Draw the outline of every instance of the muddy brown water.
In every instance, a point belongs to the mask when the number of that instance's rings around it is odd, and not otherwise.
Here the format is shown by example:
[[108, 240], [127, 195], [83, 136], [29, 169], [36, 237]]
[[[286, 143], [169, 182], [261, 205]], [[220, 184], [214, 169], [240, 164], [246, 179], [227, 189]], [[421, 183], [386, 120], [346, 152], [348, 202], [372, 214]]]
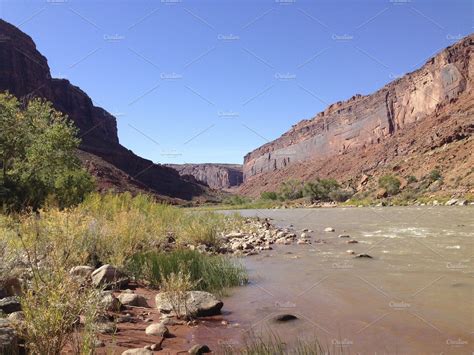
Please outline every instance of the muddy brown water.
[[[317, 338], [331, 353], [358, 354], [474, 354], [474, 275], [473, 264], [474, 242], [474, 206], [460, 207], [411, 207], [266, 210], [239, 210], [243, 216], [271, 217], [275, 224], [282, 227], [292, 226], [297, 231], [307, 228], [311, 229], [312, 245], [277, 246], [272, 251], [242, 259], [250, 274], [250, 285], [233, 289], [229, 297], [224, 298], [224, 315], [232, 331], [216, 331], [212, 337], [220, 344], [237, 346], [250, 334], [266, 336], [270, 332], [290, 344], [299, 338], [305, 340]], [[274, 316], [293, 313], [298, 319], [283, 323], [274, 323]], [[372, 255], [373, 259], [353, 257], [346, 250]], [[346, 238], [338, 238], [338, 234], [349, 234], [358, 244], [348, 244]], [[323, 232], [326, 227], [335, 227], [335, 233]]]

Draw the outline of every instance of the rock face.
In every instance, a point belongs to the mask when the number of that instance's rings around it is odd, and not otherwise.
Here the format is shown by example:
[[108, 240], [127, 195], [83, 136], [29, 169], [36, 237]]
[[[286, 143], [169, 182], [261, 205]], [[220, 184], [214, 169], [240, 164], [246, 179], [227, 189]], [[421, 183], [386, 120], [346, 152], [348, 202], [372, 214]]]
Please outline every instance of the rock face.
[[178, 171], [181, 176], [193, 176], [196, 180], [205, 184], [214, 189], [224, 189], [239, 186], [243, 181], [242, 165], [234, 164], [215, 164], [208, 163], [204, 164], [168, 164], [167, 166], [171, 167]]
[[119, 143], [117, 132], [116, 118], [102, 108], [95, 106], [89, 96], [79, 88], [71, 84], [68, 80], [52, 78], [47, 60], [37, 49], [32, 39], [27, 35], [14, 26], [0, 19], [0, 91], [8, 91], [19, 98], [28, 99], [35, 97], [41, 97], [51, 101], [56, 109], [68, 115], [79, 129], [82, 141], [79, 149], [97, 156], [121, 170], [153, 192], [162, 195], [184, 199], [190, 199], [195, 196], [203, 194], [205, 190], [201, 185], [182, 179], [175, 170], [161, 165], [155, 164], [149, 160], [139, 157]]
[[[421, 68], [390, 83], [371, 95], [356, 95], [346, 101], [333, 104], [313, 118], [299, 122], [279, 138], [260, 147], [245, 156], [243, 169], [244, 177], [243, 192], [251, 194], [255, 187], [284, 178], [293, 173], [293, 177], [305, 178], [319, 170], [321, 174], [331, 175], [341, 169], [339, 161], [352, 157], [351, 152], [370, 151], [371, 154], [384, 150], [380, 156], [391, 157], [387, 149], [391, 149], [394, 156], [402, 155], [419, 143], [415, 141], [402, 142], [406, 147], [393, 143], [388, 147], [387, 142], [399, 142], [415, 127], [420, 125], [429, 118], [437, 117], [456, 103], [473, 101], [472, 80], [474, 72], [474, 64], [472, 60], [472, 46], [474, 42], [474, 35], [470, 35], [454, 45], [447, 48], [432, 58]], [[472, 131], [472, 116], [450, 114], [450, 139], [462, 139]], [[441, 125], [435, 121], [430, 129], [430, 136], [421, 138], [420, 142], [431, 138], [434, 142], [441, 134], [435, 130]], [[373, 167], [363, 164], [354, 173], [361, 175], [365, 170], [369, 170]], [[374, 168], [381, 162], [373, 159]], [[273, 173], [275, 179], [264, 179]], [[280, 170], [288, 172], [279, 174]]]

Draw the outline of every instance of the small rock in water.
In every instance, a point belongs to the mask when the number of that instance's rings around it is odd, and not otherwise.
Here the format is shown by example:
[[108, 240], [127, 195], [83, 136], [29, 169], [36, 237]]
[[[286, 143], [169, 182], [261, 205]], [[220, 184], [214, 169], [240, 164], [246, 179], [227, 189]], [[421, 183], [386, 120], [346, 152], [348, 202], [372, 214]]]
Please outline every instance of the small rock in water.
[[346, 242], [349, 244], [354, 244], [359, 242], [356, 240], [350, 240]]
[[359, 254], [358, 253], [357, 258], [374, 258], [368, 254], [362, 253], [363, 254]]
[[333, 232], [336, 230], [332, 227], [328, 227], [323, 231], [328, 232]]
[[298, 317], [294, 315], [290, 314], [283, 314], [279, 315], [278, 314], [275, 318], [274, 316], [274, 321], [279, 322], [284, 322], [296, 320], [298, 319]]
[[208, 353], [212, 352], [211, 351], [210, 348], [206, 345], [204, 345], [196, 344], [188, 350], [189, 355], [190, 354], [197, 355]]
[[346, 250], [346, 253], [348, 253], [352, 255], [353, 255], [356, 253], [352, 250]]
[[344, 234], [342, 234], [337, 237], [339, 238], [350, 238], [350, 235]]

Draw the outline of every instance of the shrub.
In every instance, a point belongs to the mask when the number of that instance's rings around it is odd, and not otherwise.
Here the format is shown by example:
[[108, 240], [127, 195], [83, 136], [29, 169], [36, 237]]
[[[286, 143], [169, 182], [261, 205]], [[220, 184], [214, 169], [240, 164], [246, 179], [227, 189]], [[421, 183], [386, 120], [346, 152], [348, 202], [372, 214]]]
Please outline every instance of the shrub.
[[280, 196], [280, 199], [285, 200], [292, 200], [300, 198], [303, 196], [303, 183], [299, 181], [294, 179], [291, 179], [281, 184], [278, 195]]
[[178, 319], [186, 319], [190, 317], [187, 305], [187, 292], [192, 290], [195, 286], [196, 282], [193, 282], [189, 273], [180, 270], [176, 273], [173, 272], [162, 279], [161, 290], [164, 294], [164, 296], [171, 306], [172, 310]]
[[224, 199], [223, 203], [226, 204], [238, 206], [236, 205], [243, 205], [251, 202], [252, 201], [248, 198], [243, 196], [237, 195], [232, 195], [232, 196], [225, 199]]
[[177, 274], [181, 271], [186, 274], [190, 274], [190, 280], [196, 283], [196, 289], [216, 293], [223, 293], [227, 288], [244, 284], [247, 280], [245, 269], [231, 258], [219, 255], [210, 256], [188, 249], [180, 249], [169, 252], [157, 252], [139, 253], [133, 256], [127, 266], [127, 269], [138, 279], [144, 279], [152, 284], [152, 286], [157, 287], [167, 278], [172, 274]]
[[272, 191], [264, 191], [266, 192], [262, 192], [260, 198], [264, 200], [277, 200], [278, 198], [278, 194], [276, 192]]
[[48, 270], [40, 275], [36, 275], [30, 288], [26, 290], [21, 298], [21, 303], [24, 314], [24, 321], [15, 325], [20, 335], [25, 341], [27, 349], [34, 354], [59, 354], [66, 344], [73, 341], [73, 333], [79, 325], [79, 317], [83, 315], [86, 326], [81, 337], [81, 350], [88, 349], [93, 349], [95, 328], [91, 327], [99, 313], [99, 291], [91, 288], [82, 288], [79, 282], [71, 278], [66, 272]]
[[429, 180], [433, 181], [432, 182], [443, 179], [440, 171], [436, 169], [435, 169], [431, 171], [428, 176]]
[[10, 211], [15, 210], [20, 210], [30, 207], [36, 210], [41, 207], [46, 199], [52, 195], [62, 207], [67, 206], [81, 201], [86, 193], [93, 190], [93, 182], [91, 176], [82, 168], [75, 152], [79, 145], [80, 141], [77, 137], [78, 132], [73, 123], [59, 112], [53, 109], [51, 103], [37, 99], [31, 100], [24, 109], [14, 96], [7, 94], [0, 94], [0, 166], [2, 170], [0, 174], [0, 206]]
[[340, 189], [336, 189], [338, 190], [331, 191], [328, 195], [331, 200], [337, 202], [344, 202], [348, 200], [352, 197], [353, 193], [352, 191], [348, 190]]
[[380, 178], [379, 179], [379, 187], [380, 187], [386, 190], [389, 195], [396, 195], [400, 190], [400, 184], [401, 184], [399, 179], [392, 175], [385, 175]]
[[409, 175], [407, 178], [407, 181], [409, 184], [418, 182], [417, 178], [413, 175]]
[[340, 187], [339, 183], [334, 179], [318, 179], [314, 180], [316, 181], [306, 183], [304, 187], [304, 195], [308, 197], [312, 200], [326, 201], [330, 200], [329, 194], [339, 189]]

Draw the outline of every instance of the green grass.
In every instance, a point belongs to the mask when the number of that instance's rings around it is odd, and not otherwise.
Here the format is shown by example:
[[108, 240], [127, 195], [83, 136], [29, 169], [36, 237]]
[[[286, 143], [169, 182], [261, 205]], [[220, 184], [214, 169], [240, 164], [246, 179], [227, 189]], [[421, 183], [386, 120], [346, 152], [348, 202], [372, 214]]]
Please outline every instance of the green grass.
[[196, 289], [220, 294], [224, 294], [228, 288], [245, 284], [247, 281], [247, 274], [244, 268], [240, 263], [228, 256], [214, 255], [205, 255], [198, 252], [186, 249], [178, 249], [170, 252], [152, 252], [135, 254], [127, 265], [127, 269], [138, 279], [147, 280], [153, 287], [159, 287], [162, 281], [170, 275], [182, 271], [190, 274], [191, 280], [197, 284]]

